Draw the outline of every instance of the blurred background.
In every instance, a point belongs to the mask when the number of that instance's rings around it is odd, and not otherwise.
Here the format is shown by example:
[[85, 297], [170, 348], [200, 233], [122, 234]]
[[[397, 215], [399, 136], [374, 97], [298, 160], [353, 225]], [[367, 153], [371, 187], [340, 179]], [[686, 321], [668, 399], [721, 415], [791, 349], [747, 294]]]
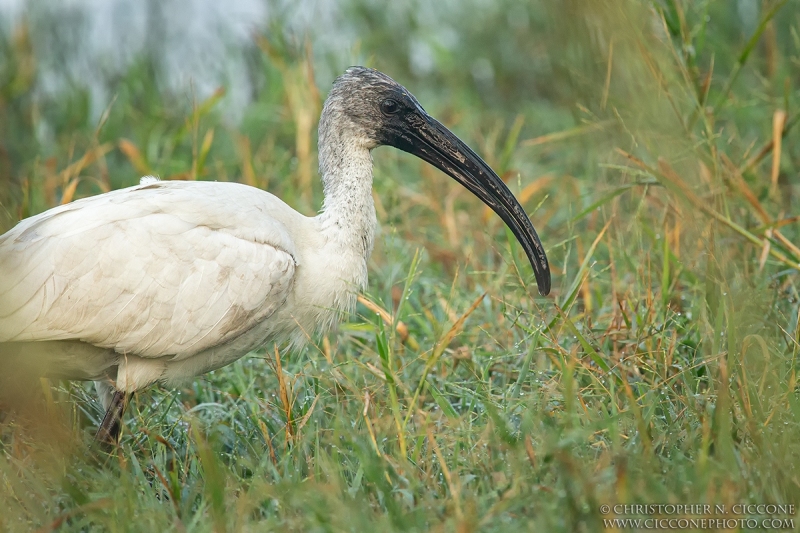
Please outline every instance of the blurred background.
[[[626, 176], [606, 168], [614, 148], [672, 158], [697, 144], [696, 135], [721, 135], [734, 159], [746, 155], [754, 142], [771, 138], [772, 114], [759, 115], [764, 104], [780, 110], [792, 104], [797, 35], [791, 31], [796, 18], [792, 1], [762, 29], [758, 24], [774, 3], [757, 0], [682, 2], [604, 2], [595, 6], [576, 0], [556, 4], [474, 0], [391, 4], [376, 1], [322, 2], [239, 1], [224, 5], [200, 0], [142, 1], [72, 1], [2, 0], [0, 7], [2, 46], [2, 175], [6, 225], [67, 199], [132, 184], [146, 171], [168, 178], [251, 180], [275, 190], [298, 184], [309, 194], [307, 209], [315, 209], [320, 199], [313, 150], [319, 108], [333, 78], [351, 64], [366, 64], [385, 71], [410, 88], [432, 113], [443, 118], [491, 159], [496, 151], [525, 185], [544, 175], [569, 175], [580, 190], [570, 203], [576, 210], [586, 206], [579, 197]], [[543, 134], [569, 131], [571, 140], [552, 148]], [[794, 143], [786, 143], [781, 171], [797, 163]], [[88, 154], [84, 163], [65, 174], [66, 167]], [[554, 157], [556, 149], [571, 157]], [[756, 43], [746, 42], [757, 31]]]
[[[398, 530], [529, 525], [567, 532], [601, 527], [594, 504], [620, 502], [798, 502], [800, 419], [795, 370], [800, 337], [797, 280], [800, 251], [798, 203], [800, 63], [800, 3], [794, 0], [450, 0], [428, 1], [138, 0], [0, 0], [0, 230], [57, 204], [138, 183], [139, 177], [239, 181], [268, 190], [308, 216], [319, 210], [323, 196], [316, 169], [316, 127], [322, 103], [335, 76], [357, 63], [384, 71], [412, 91], [426, 109], [468, 143], [503, 177], [531, 215], [548, 252], [555, 280], [551, 299], [538, 298], [529, 265], [500, 220], [451, 180], [411, 156], [383, 147], [375, 152], [375, 197], [381, 231], [371, 263], [370, 287], [350, 322], [284, 365], [293, 377], [289, 404], [272, 394], [283, 378], [266, 371], [262, 353], [176, 392], [154, 390], [139, 397], [124, 445], [147, 467], [130, 475], [133, 488], [166, 468], [189, 487], [201, 469], [209, 482], [249, 487], [252, 472], [284, 487], [282, 495], [258, 485], [277, 504], [247, 502], [200, 486], [182, 499], [163, 481], [175, 509], [141, 495], [131, 510], [153, 505], [152, 527], [210, 513], [217, 531], [237, 522], [224, 506], [243, 505], [274, 526], [319, 527], [321, 503], [301, 494], [300, 484], [316, 479], [334, 530], [355, 516]], [[3, 493], [22, 525], [41, 524], [93, 499], [89, 486], [105, 487], [110, 502], [132, 497], [113, 493], [113, 476], [69, 469], [69, 484], [57, 473], [29, 478]], [[71, 411], [69, 431], [89, 433], [99, 416], [85, 387], [45, 383], [47, 401]], [[5, 422], [2, 444], [6, 469], [38, 448], [13, 423]], [[38, 491], [54, 502], [43, 511], [23, 502], [22, 492]], [[377, 310], [404, 323], [397, 335], [387, 332]], [[200, 420], [209, 434], [172, 431]], [[99, 510], [73, 528], [113, 518]], [[227, 458], [219, 465], [205, 450], [214, 449]], [[368, 497], [367, 510], [354, 502], [357, 495]]]

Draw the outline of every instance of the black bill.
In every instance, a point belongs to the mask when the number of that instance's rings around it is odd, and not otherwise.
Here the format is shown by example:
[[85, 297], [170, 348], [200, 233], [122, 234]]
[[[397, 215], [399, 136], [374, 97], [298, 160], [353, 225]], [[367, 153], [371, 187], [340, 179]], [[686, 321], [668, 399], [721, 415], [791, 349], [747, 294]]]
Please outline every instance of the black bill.
[[390, 141], [393, 146], [412, 154], [435, 166], [453, 178], [474, 194], [499, 215], [512, 231], [525, 251], [533, 268], [539, 292], [543, 296], [549, 294], [551, 287], [551, 276], [548, 262], [543, 246], [531, 221], [520, 204], [502, 180], [478, 155], [456, 136], [440, 123], [426, 114], [414, 113], [406, 117], [407, 122], [405, 130]]

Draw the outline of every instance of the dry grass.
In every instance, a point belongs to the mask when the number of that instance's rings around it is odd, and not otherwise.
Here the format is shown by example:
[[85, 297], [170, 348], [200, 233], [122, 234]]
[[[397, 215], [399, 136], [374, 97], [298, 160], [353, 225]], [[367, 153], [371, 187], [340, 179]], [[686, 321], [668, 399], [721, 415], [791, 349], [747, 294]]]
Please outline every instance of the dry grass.
[[[135, 398], [119, 454], [102, 460], [81, 452], [99, 415], [85, 387], [53, 383], [47, 408], [60, 429], [51, 440], [20, 418], [7, 417], [0, 427], [0, 530], [18, 530], [411, 531], [593, 531], [607, 528], [598, 506], [622, 503], [798, 504], [800, 493], [800, 404], [797, 397], [796, 357], [800, 346], [796, 184], [800, 155], [796, 147], [800, 10], [785, 1], [765, 2], [751, 32], [741, 35], [729, 8], [718, 2], [569, 1], [557, 10], [530, 6], [530, 28], [481, 41], [483, 28], [459, 25], [466, 47], [503, 65], [503, 45], [529, 61], [495, 73], [495, 89], [480, 89], [457, 73], [470, 68], [456, 51], [443, 55], [439, 79], [413, 79], [378, 28], [364, 38], [376, 51], [373, 65], [390, 72], [489, 161], [523, 200], [549, 252], [555, 277], [552, 297], [538, 298], [530, 267], [509, 232], [460, 187], [420, 162], [385, 149], [376, 152], [376, 204], [383, 229], [371, 265], [371, 287], [348, 323], [301, 354], [279, 354], [270, 348], [175, 391], [152, 390]], [[324, 93], [308, 43], [293, 47], [269, 35], [257, 41], [267, 86], [239, 128], [224, 126], [215, 112], [222, 90], [206, 101], [176, 107], [154, 97], [138, 110], [125, 84], [98, 128], [75, 128], [52, 147], [38, 147], [0, 176], [8, 222], [77, 197], [127, 185], [146, 172], [173, 179], [236, 179], [268, 189], [307, 214], [319, 205], [321, 192], [314, 176], [314, 125]], [[22, 32], [4, 46], [18, 66], [0, 94], [0, 120], [15, 113], [35, 120], [8, 95], [31, 81], [28, 37]], [[525, 84], [547, 73], [547, 83]], [[368, 4], [361, 14], [374, 23]]]

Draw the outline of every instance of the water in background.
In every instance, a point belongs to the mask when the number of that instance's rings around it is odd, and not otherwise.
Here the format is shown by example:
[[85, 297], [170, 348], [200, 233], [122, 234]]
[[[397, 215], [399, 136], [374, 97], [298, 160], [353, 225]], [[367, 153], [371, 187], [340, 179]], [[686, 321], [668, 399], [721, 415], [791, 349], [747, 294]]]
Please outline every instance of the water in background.
[[[296, 44], [308, 39], [313, 45], [317, 84], [323, 89], [348, 65], [369, 62], [379, 53], [379, 62], [406, 66], [405, 72], [392, 72], [400, 79], [427, 77], [429, 87], [446, 78], [453, 81], [465, 75], [483, 97], [502, 104], [532, 98], [546, 99], [571, 98], [551, 77], [550, 60], [536, 52], [552, 31], [553, 21], [547, 19], [537, 1], [527, 5], [516, 0], [455, 0], [391, 2], [380, 0], [236, 0], [228, 2], [201, 0], [0, 0], [0, 33], [13, 32], [24, 21], [30, 33], [38, 66], [35, 94], [49, 96], [67, 87], [83, 87], [89, 91], [90, 118], [96, 121], [114, 96], [118, 80], [136, 60], [146, 57], [155, 68], [160, 90], [203, 100], [221, 85], [227, 90], [220, 108], [227, 123], [238, 124], [255, 91], [247, 62], [255, 49], [254, 35], [279, 31]], [[737, 0], [735, 9], [744, 35], [758, 21], [760, 0]], [[550, 12], [558, 20], [559, 9]]]
[[315, 43], [329, 51], [346, 52], [352, 45], [353, 39], [343, 27], [334, 23], [338, 17], [338, 4], [319, 0], [277, 1], [243, 0], [224, 2], [208, 0], [72, 0], [61, 2], [30, 0], [0, 0], [0, 31], [11, 32], [23, 21], [27, 24], [40, 68], [36, 90], [51, 94], [72, 83], [89, 87], [92, 115], [96, 120], [112, 97], [109, 81], [123, 74], [137, 58], [144, 56], [157, 59], [159, 82], [168, 90], [195, 94], [199, 100], [206, 97], [221, 85], [225, 85], [227, 92], [224, 104], [225, 113], [232, 122], [238, 121], [252, 94], [251, 82], [247, 74], [244, 55], [252, 45], [254, 35], [265, 30], [273, 19], [280, 18], [282, 30], [297, 35], [313, 35]]

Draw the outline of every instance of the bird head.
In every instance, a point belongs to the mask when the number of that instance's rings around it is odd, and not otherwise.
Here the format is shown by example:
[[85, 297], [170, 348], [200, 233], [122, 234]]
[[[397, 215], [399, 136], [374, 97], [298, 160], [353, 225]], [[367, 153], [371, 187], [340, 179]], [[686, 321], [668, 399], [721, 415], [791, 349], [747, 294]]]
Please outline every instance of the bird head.
[[412, 154], [435, 166], [465, 187], [499, 215], [512, 231], [525, 251], [533, 268], [540, 294], [546, 295], [550, 292], [551, 278], [548, 261], [542, 244], [526, 212], [498, 175], [468, 146], [442, 124], [426, 113], [415, 97], [404, 87], [379, 71], [363, 67], [352, 67], [335, 80], [324, 107], [319, 131], [328, 131], [325, 122], [336, 123], [338, 130], [346, 129], [349, 137], [368, 149], [384, 145], [391, 146]]

